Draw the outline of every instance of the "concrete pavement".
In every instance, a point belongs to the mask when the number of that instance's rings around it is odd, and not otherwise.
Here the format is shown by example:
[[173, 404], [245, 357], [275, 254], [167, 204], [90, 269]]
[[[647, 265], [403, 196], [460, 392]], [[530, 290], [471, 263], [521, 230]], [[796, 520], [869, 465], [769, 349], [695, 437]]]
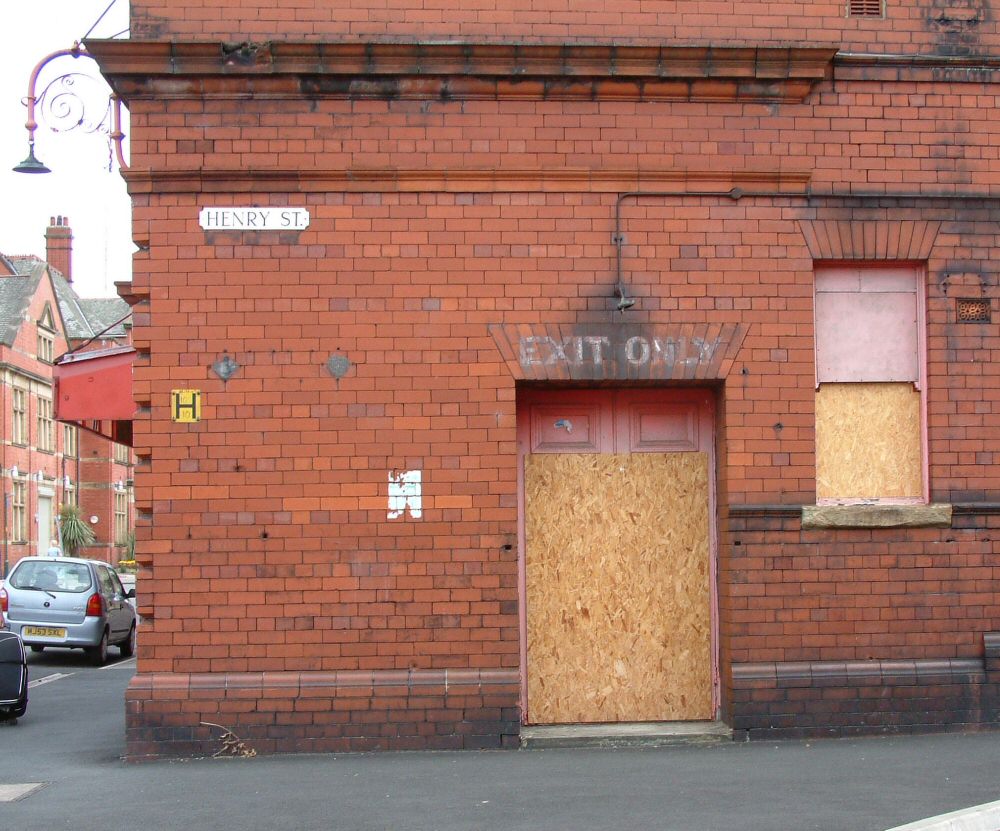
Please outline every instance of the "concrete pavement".
[[0, 803], [0, 824], [11, 829], [241, 829], [320, 829], [445, 831], [651, 828], [681, 831], [815, 829], [834, 831], [876, 831], [1000, 798], [1000, 734], [971, 734], [631, 749], [566, 749], [449, 753], [403, 753], [211, 759], [131, 765], [123, 764], [123, 693], [135, 665], [131, 660], [101, 669], [86, 667], [81, 656], [32, 655], [32, 679], [60, 676], [32, 687], [28, 715], [15, 727], [0, 728], [0, 801], [6, 786], [43, 784], [39, 789], [14, 801]]

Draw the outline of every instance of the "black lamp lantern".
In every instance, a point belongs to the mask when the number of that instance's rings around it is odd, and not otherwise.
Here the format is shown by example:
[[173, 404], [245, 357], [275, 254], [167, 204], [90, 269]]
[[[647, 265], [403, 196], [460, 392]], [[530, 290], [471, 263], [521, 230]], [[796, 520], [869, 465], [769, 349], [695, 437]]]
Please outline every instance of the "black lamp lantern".
[[36, 174], [49, 173], [52, 172], [47, 166], [36, 158], [34, 152], [34, 142], [30, 140], [28, 156], [20, 163], [11, 169], [15, 172]]

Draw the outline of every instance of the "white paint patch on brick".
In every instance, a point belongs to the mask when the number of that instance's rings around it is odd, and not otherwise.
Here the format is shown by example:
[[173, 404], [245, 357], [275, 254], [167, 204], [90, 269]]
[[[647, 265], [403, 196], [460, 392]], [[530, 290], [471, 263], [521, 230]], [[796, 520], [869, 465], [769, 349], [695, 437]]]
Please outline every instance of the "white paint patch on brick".
[[388, 475], [389, 491], [388, 510], [387, 519], [395, 519], [401, 517], [407, 510], [412, 518], [420, 518], [422, 514], [421, 470], [411, 470], [395, 474], [390, 471]]
[[44, 787], [48, 783], [40, 783], [6, 784], [0, 784], [0, 803], [7, 802], [13, 802], [24, 798], [36, 792]]

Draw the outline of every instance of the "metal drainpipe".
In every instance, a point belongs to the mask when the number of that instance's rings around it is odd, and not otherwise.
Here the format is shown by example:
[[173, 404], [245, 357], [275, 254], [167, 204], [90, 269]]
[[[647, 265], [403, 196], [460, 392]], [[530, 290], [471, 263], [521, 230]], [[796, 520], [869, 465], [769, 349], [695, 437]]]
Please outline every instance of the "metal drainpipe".
[[[756, 190], [748, 191], [735, 186], [727, 191], [716, 190], [656, 191], [630, 191], [620, 193], [616, 199], [614, 232], [612, 240], [616, 247], [616, 266], [615, 273], [617, 285], [622, 286], [622, 250], [624, 243], [624, 236], [621, 231], [621, 205], [627, 199], [638, 199], [646, 197], [660, 198], [707, 197], [726, 197], [735, 201], [745, 197], [767, 197], [810, 200], [814, 198], [829, 199], [914, 199], [923, 200], [944, 199], [951, 200], [964, 199], [980, 201], [1000, 201], [1000, 194], [974, 194], [957, 192], [949, 193], [912, 193], [896, 191], [852, 191], [844, 193], [838, 192], [815, 194], [807, 190], [803, 192], [784, 192], [777, 190]], [[864, 57], [849, 54], [848, 57]]]
[[621, 231], [621, 206], [626, 199], [682, 197], [721, 197], [737, 201], [744, 197], [764, 197], [809, 198], [809, 193], [788, 193], [777, 190], [759, 190], [747, 191], [735, 186], [727, 191], [716, 190], [654, 191], [631, 191], [620, 193], [616, 199], [614, 231], [612, 241], [616, 247], [616, 284], [623, 287], [622, 270], [622, 251], [624, 243], [624, 236]]

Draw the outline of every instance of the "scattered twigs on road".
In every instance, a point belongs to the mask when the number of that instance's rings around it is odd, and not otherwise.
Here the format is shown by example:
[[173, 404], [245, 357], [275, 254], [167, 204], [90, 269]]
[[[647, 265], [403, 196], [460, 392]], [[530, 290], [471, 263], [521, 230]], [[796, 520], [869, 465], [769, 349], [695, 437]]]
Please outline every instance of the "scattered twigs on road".
[[201, 725], [213, 727], [223, 732], [220, 738], [222, 742], [222, 746], [217, 752], [213, 754], [212, 758], [225, 757], [232, 757], [251, 758], [257, 755], [256, 751], [231, 730], [221, 725], [209, 722], [201, 721]]

